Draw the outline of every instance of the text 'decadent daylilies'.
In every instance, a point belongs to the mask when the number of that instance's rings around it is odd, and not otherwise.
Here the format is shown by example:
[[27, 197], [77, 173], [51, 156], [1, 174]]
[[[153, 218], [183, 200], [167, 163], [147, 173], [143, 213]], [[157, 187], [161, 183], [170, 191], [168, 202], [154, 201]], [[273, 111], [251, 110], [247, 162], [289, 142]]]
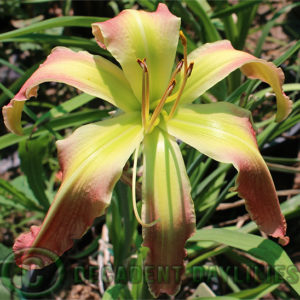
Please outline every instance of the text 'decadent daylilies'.
[[[194, 232], [195, 218], [188, 177], [176, 138], [181, 140], [219, 162], [232, 163], [239, 173], [236, 184], [239, 195], [245, 199], [248, 211], [261, 230], [270, 235], [279, 238], [282, 244], [287, 243], [285, 219], [281, 213], [274, 185], [267, 167], [258, 150], [249, 112], [229, 103], [223, 102], [202, 105], [190, 103], [238, 67], [247, 77], [259, 79], [270, 84], [276, 94], [277, 102], [276, 122], [286, 118], [290, 110], [290, 101], [282, 90], [283, 72], [272, 64], [244, 52], [235, 50], [227, 40], [204, 45], [187, 55], [184, 35], [180, 33], [180, 19], [170, 13], [166, 5], [160, 4], [155, 12], [125, 10], [113, 19], [92, 25], [93, 32], [100, 46], [108, 50], [120, 64], [121, 68], [101, 57], [84, 52], [77, 52], [61, 47], [55, 48], [47, 59], [27, 81], [3, 111], [5, 123], [8, 129], [17, 134], [22, 134], [21, 115], [25, 100], [37, 94], [37, 86], [43, 82], [54, 81], [66, 83], [94, 96], [104, 99], [122, 110], [122, 114], [100, 122], [80, 127], [71, 136], [57, 142], [58, 154], [63, 176], [62, 184], [42, 225], [32, 227], [29, 233], [21, 234], [14, 243], [17, 265], [33, 267], [31, 257], [38, 256], [44, 265], [50, 264], [52, 259], [34, 252], [34, 248], [44, 248], [60, 256], [73, 245], [73, 239], [79, 239], [91, 225], [95, 217], [102, 215], [110, 202], [112, 190], [130, 156], [142, 142], [143, 156], [143, 198], [142, 215], [144, 246], [150, 248], [145, 264], [153, 269], [153, 277], [149, 285], [151, 292], [156, 296], [162, 293], [175, 294], [180, 286], [180, 278], [184, 271], [183, 260], [186, 254], [184, 247], [186, 241]], [[179, 35], [185, 50], [184, 59], [173, 69]], [[169, 276], [167, 282], [157, 279], [157, 268], [169, 267]]]

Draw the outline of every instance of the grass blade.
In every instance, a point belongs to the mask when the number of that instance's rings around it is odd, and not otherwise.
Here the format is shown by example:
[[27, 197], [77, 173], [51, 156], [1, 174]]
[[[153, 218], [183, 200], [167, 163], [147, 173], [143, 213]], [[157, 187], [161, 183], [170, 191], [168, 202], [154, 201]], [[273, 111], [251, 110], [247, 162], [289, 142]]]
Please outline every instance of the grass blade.
[[[230, 246], [236, 248], [243, 250], [252, 255], [267, 262], [271, 266], [272, 266], [277, 273], [300, 295], [300, 283], [291, 279], [289, 271], [293, 268], [293, 273], [298, 272], [296, 266], [295, 267], [286, 252], [277, 244], [267, 239], [258, 236], [225, 229], [203, 229], [197, 231], [193, 237], [189, 239], [190, 242], [201, 241], [212, 241]], [[278, 265], [281, 267], [279, 271]]]
[[92, 23], [97, 22], [101, 22], [107, 20], [107, 18], [96, 17], [76, 16], [66, 16], [62, 17], [54, 18], [35, 23], [23, 28], [18, 29], [8, 32], [0, 34], [0, 41], [11, 38], [17, 37], [22, 35], [41, 31], [46, 29], [58, 27], [90, 27]]

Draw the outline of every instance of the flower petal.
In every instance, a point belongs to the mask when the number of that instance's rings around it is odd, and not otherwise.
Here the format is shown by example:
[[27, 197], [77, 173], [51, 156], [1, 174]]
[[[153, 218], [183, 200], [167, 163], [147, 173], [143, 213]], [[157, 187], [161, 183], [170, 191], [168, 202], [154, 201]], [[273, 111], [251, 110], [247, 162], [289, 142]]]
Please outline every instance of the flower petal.
[[[45, 249], [59, 256], [61, 255], [73, 245], [73, 239], [79, 239], [91, 225], [94, 219], [103, 214], [110, 201], [113, 187], [120, 176], [123, 168], [128, 158], [142, 139], [142, 128], [139, 114], [131, 112], [118, 117], [93, 124], [83, 126], [76, 130], [70, 137], [57, 142], [58, 154], [63, 174], [63, 182], [55, 198], [41, 227], [32, 227], [31, 232], [20, 235], [17, 239], [13, 247], [16, 257], [16, 261], [19, 266], [34, 268], [39, 264], [43, 267], [52, 262], [50, 258], [40, 253], [40, 249]], [[40, 263], [33, 262], [33, 258], [39, 259]]]
[[143, 189], [143, 201], [142, 214], [144, 223], [150, 223], [158, 218], [158, 222], [154, 226], [143, 228], [144, 245], [150, 249], [145, 263], [147, 272], [149, 276], [148, 284], [153, 295], [157, 296], [161, 293], [166, 293], [170, 295], [176, 294], [180, 286], [181, 276], [184, 272], [183, 260], [186, 254], [184, 247], [186, 240], [194, 233], [195, 219], [193, 203], [190, 194], [190, 187], [189, 180], [186, 173], [184, 163], [179, 148], [174, 139], [167, 134], [155, 128], [153, 132], [145, 137], [144, 146], [144, 166]]
[[229, 103], [221, 102], [207, 105], [187, 105], [178, 109], [177, 115], [166, 124], [169, 133], [187, 143], [206, 155], [218, 161], [226, 163], [232, 163], [239, 172], [236, 184], [239, 195], [245, 199], [247, 208], [252, 218], [257, 224], [261, 230], [272, 236], [287, 240], [285, 236], [286, 230], [286, 223], [284, 218], [280, 211], [279, 203], [271, 176], [267, 167], [259, 152], [250, 119], [250, 112]]
[[126, 77], [129, 81], [135, 94], [138, 99], [142, 99], [142, 71], [140, 67], [137, 63], [137, 59], [141, 59], [146, 58], [150, 76], [150, 101], [158, 99], [162, 97], [164, 91], [167, 87], [169, 79], [174, 62], [179, 35], [180, 21], [181, 19], [171, 14], [165, 4], [160, 3], [156, 11], [151, 13], [143, 11], [129, 9], [121, 12], [118, 16], [107, 21], [92, 24], [93, 33], [101, 47], [108, 49], [121, 65]]
[[193, 61], [194, 65], [193, 72], [188, 80], [182, 96], [181, 103], [186, 103], [191, 102], [229, 74], [240, 67], [244, 74], [253, 79], [259, 79], [269, 84], [273, 89], [276, 95], [277, 101], [277, 110], [276, 121], [280, 121], [286, 118], [291, 110], [292, 103], [282, 90], [282, 85], [284, 81], [284, 75], [281, 69], [276, 67], [273, 63], [257, 58], [245, 52], [236, 50], [232, 47], [229, 41], [224, 40], [213, 43], [209, 43], [204, 45], [190, 53], [188, 57], [189, 62]]
[[121, 69], [109, 61], [99, 56], [89, 54], [88, 52], [74, 52], [68, 48], [60, 47], [55, 47], [44, 63], [33, 74], [25, 83], [8, 105], [3, 108], [3, 113], [6, 126], [11, 131], [17, 134], [22, 134], [21, 124], [20, 124], [24, 101], [37, 94], [38, 85], [44, 82], [48, 82], [52, 81], [61, 82], [71, 85], [87, 93], [101, 98], [126, 111], [134, 110], [139, 108], [139, 103], [132, 92], [130, 87]]

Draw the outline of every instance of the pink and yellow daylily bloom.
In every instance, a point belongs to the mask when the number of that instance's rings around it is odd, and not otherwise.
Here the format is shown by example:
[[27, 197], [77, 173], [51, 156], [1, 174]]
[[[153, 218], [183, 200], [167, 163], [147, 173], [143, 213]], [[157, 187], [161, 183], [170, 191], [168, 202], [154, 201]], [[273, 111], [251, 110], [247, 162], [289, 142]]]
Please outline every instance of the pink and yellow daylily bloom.
[[[125, 164], [134, 152], [136, 165], [140, 144], [143, 153], [142, 218], [144, 245], [150, 249], [144, 265], [151, 267], [154, 275], [149, 285], [152, 294], [157, 296], [161, 293], [175, 294], [180, 287], [180, 278], [184, 271], [183, 262], [186, 252], [184, 248], [185, 242], [195, 231], [195, 216], [189, 181], [182, 156], [176, 138], [220, 162], [233, 164], [238, 172], [236, 188], [240, 196], [245, 199], [247, 210], [260, 229], [272, 237], [279, 238], [282, 244], [287, 243], [285, 219], [281, 213], [274, 185], [269, 171], [258, 149], [249, 111], [229, 103], [223, 102], [208, 104], [192, 104], [193, 101], [233, 71], [239, 68], [248, 77], [262, 80], [271, 86], [276, 95], [277, 103], [276, 122], [285, 119], [290, 111], [290, 99], [281, 91], [284, 78], [282, 71], [273, 64], [257, 58], [245, 52], [235, 50], [227, 40], [204, 45], [187, 55], [185, 37], [180, 31], [180, 19], [169, 12], [166, 5], [160, 4], [155, 12], [126, 10], [110, 20], [92, 25], [93, 33], [100, 46], [108, 50], [119, 63], [119, 67], [104, 58], [84, 52], [77, 52], [61, 47], [55, 48], [45, 61], [3, 110], [6, 127], [16, 134], [22, 134], [21, 115], [25, 100], [36, 95], [38, 84], [51, 81], [63, 82], [109, 102], [120, 109], [122, 113], [100, 122], [82, 126], [66, 139], [57, 141], [58, 154], [63, 176], [62, 184], [41, 227], [32, 226], [31, 230], [17, 238], [14, 248], [18, 265], [33, 267], [33, 257], [38, 256], [44, 266], [52, 262], [48, 257], [34, 252], [34, 248], [44, 248], [59, 256], [72, 247], [74, 239], [79, 239], [92, 224], [95, 218], [105, 213], [115, 184], [120, 177]], [[173, 68], [179, 37], [184, 47], [184, 58]], [[168, 282], [158, 280], [156, 269], [169, 267], [170, 272]]]

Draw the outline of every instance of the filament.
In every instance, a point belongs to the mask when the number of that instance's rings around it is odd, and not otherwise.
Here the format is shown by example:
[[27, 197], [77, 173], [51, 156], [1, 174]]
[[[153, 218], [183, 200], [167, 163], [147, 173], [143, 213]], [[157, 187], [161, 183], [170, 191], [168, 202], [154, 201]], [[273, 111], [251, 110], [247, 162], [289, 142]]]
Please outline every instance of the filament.
[[194, 63], [192, 62], [187, 69], [187, 70], [184, 75], [183, 81], [181, 85], [180, 90], [178, 92], [176, 99], [168, 116], [168, 119], [171, 119], [173, 116], [176, 110], [179, 103], [179, 101], [181, 97], [186, 84], [187, 80], [191, 74], [193, 69]]
[[176, 82], [173, 78], [173, 80], [169, 85], [159, 103], [155, 109], [152, 116], [150, 120], [149, 126], [147, 128], [146, 133], [150, 132], [153, 126], [161, 111], [164, 105], [167, 98], [172, 92], [176, 84]]

